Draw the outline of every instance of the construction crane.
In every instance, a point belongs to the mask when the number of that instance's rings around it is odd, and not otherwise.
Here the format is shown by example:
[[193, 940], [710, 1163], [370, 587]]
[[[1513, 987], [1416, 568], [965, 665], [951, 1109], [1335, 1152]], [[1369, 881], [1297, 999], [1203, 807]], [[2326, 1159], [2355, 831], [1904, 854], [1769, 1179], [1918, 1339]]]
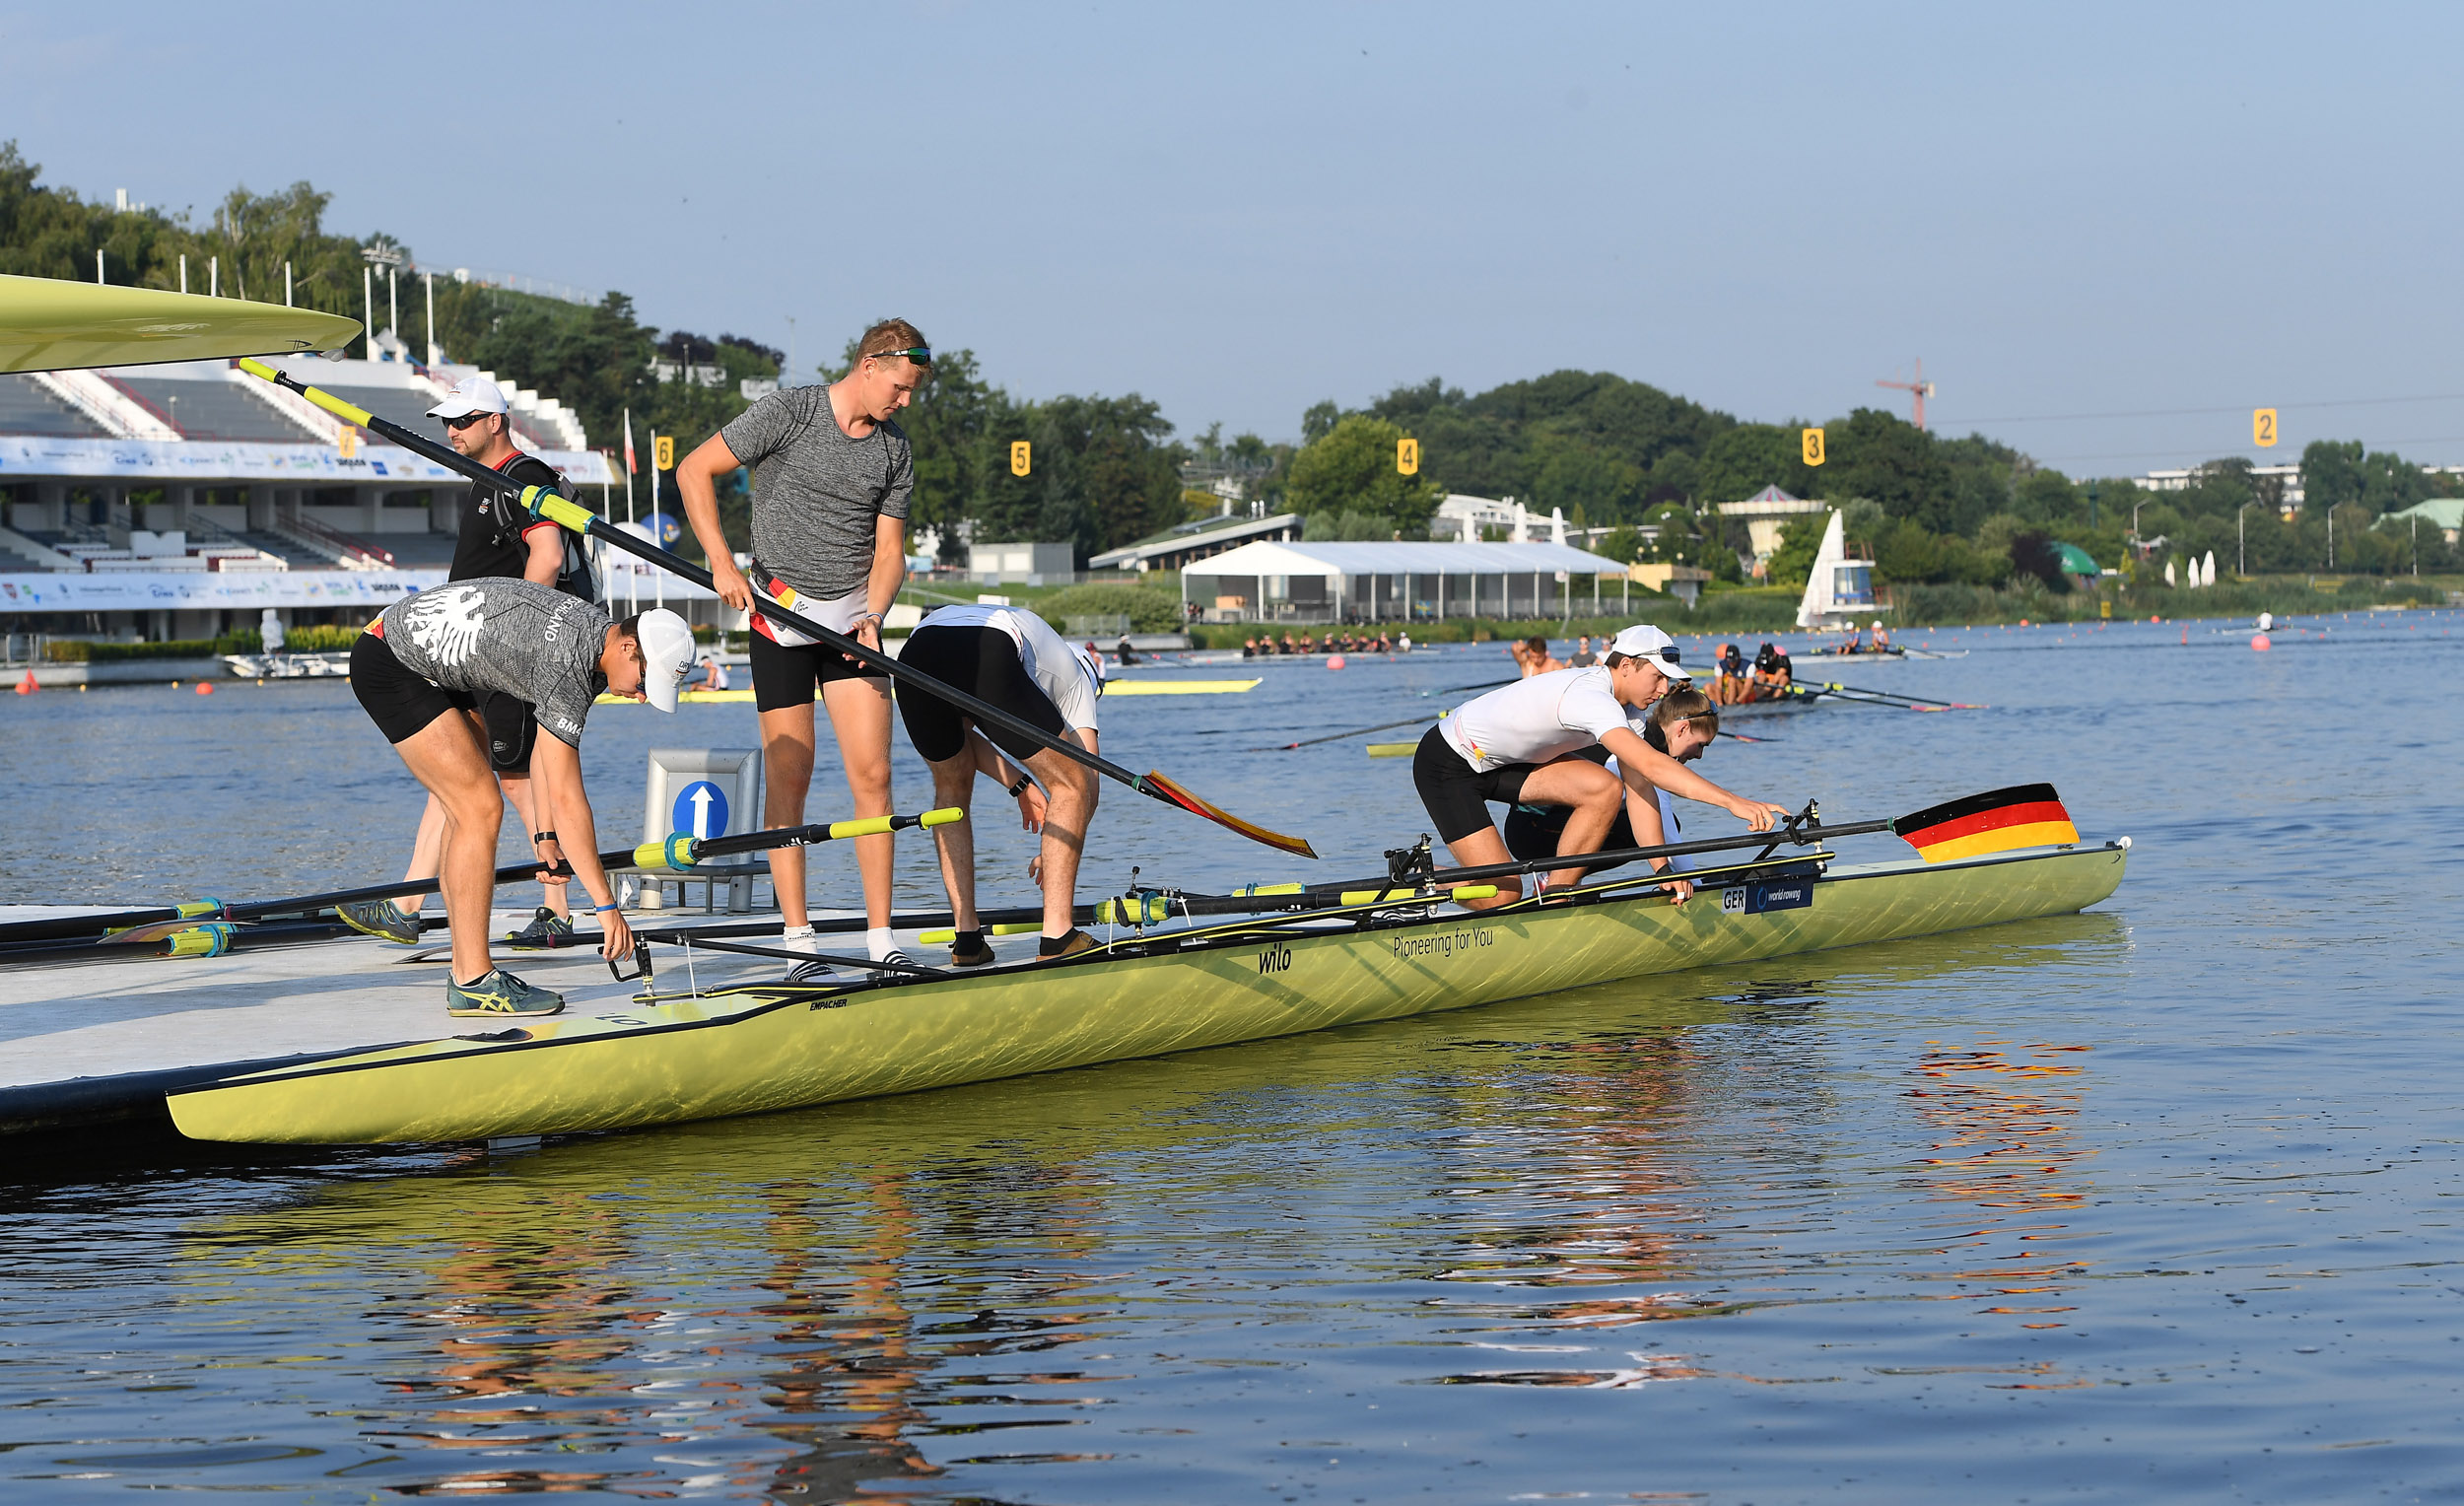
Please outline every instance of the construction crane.
[[1913, 396], [1913, 425], [1921, 432], [1926, 429], [1925, 405], [1927, 398], [1935, 393], [1935, 385], [1923, 377], [1922, 361], [1919, 357], [1915, 363], [1914, 380], [1904, 381], [1877, 378], [1877, 385], [1910, 391]]

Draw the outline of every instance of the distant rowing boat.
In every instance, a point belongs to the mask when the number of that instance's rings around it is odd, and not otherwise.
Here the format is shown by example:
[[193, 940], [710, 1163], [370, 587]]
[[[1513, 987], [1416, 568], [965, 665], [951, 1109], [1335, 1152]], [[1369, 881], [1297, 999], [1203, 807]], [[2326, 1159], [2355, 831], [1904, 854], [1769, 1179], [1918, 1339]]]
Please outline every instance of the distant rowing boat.
[[343, 651], [326, 653], [225, 654], [222, 658], [235, 677], [253, 679], [283, 679], [316, 677], [348, 677], [350, 653]]

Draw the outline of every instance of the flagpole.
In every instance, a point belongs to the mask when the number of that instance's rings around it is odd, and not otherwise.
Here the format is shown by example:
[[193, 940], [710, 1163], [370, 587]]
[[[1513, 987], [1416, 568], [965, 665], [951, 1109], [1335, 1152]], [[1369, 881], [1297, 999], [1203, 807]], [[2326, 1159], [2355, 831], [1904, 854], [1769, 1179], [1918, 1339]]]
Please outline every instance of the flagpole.
[[[637, 465], [634, 442], [630, 422], [629, 407], [624, 410], [624, 456], [628, 502], [627, 524], [637, 526], [633, 478]], [[636, 561], [629, 559], [625, 562], [628, 579], [628, 596], [629, 612], [639, 614], [638, 583], [641, 565]]]
[[[658, 532], [659, 483], [657, 458], [658, 454], [658, 435], [651, 431], [651, 449], [653, 457], [650, 487], [650, 527], [654, 542], [664, 549], [665, 541], [656, 537]], [[655, 605], [663, 608], [663, 592], [664, 571], [655, 571], [654, 579]]]

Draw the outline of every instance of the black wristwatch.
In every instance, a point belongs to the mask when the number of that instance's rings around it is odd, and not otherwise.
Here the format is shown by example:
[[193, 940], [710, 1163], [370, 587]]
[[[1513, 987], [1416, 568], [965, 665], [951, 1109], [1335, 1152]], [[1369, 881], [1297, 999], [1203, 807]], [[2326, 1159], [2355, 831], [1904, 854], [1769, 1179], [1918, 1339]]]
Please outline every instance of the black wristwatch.
[[1009, 787], [1008, 793], [1014, 798], [1019, 796], [1030, 787], [1031, 779], [1023, 773], [1016, 785]]
[[552, 830], [531, 834], [534, 846], [542, 842], [558, 841], [558, 834]]

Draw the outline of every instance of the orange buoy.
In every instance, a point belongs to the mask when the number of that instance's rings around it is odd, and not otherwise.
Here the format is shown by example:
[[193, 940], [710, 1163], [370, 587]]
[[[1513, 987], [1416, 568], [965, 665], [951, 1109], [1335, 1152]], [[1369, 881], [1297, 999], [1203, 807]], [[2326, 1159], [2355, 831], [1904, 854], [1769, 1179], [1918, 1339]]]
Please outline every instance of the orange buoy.
[[29, 669], [15, 688], [18, 695], [31, 695], [36, 693], [39, 688], [33, 669]]
[[2250, 643], [2251, 649], [2255, 651], [2269, 651], [2272, 648], [2272, 641], [2266, 633], [2255, 634]]
[[1340, 670], [1346, 667], [1346, 661], [1343, 655], [1338, 653], [1330, 656], [1326, 666], [1331, 670]]
[[211, 682], [198, 682], [195, 688], [195, 694], [202, 696], [213, 694], [215, 688]]

